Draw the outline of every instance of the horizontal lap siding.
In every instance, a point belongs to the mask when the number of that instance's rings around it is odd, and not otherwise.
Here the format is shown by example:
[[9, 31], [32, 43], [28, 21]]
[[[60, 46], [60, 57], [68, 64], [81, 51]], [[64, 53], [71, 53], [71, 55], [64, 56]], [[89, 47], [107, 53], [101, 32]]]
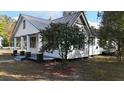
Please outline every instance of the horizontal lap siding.
[[18, 28], [15, 34], [15, 38], [16, 37], [24, 36], [29, 34], [38, 33], [40, 31], [32, 25], [32, 24], [27, 21], [25, 21], [26, 23], [26, 27], [27, 28], [23, 29], [23, 20], [25, 19], [23, 19]]

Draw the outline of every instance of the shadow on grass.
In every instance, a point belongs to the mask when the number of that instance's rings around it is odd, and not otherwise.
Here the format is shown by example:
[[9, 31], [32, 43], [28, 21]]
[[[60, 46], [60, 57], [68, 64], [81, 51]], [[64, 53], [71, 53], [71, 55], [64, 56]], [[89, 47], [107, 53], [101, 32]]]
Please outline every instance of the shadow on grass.
[[[68, 61], [65, 68], [63, 69], [61, 69], [61, 63], [59, 62], [51, 61], [39, 64], [30, 61], [18, 62], [0, 63], [0, 80], [11, 80], [9, 81], [18, 80], [49, 80], [51, 81], [56, 80], [70, 81], [74, 80], [81, 81], [100, 81], [117, 80], [124, 80], [124, 63], [122, 62], [115, 62], [115, 60], [113, 59], [110, 60], [109, 58], [99, 57], [95, 57], [87, 60], [80, 60], [82, 59], [76, 60]], [[111, 61], [114, 60], [113, 62]]]

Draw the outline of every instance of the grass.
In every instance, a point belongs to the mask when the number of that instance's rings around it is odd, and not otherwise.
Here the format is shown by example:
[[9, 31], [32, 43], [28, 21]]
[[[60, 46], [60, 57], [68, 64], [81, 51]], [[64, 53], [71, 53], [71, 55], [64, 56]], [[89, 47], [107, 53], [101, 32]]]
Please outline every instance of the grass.
[[[98, 56], [85, 60], [80, 60], [82, 59], [69, 61], [64, 69], [60, 69], [61, 67], [61, 63], [59, 62], [55, 62], [53, 61], [47, 62], [40, 64], [33, 62], [29, 61], [17, 62], [12, 61], [10, 62], [0, 62], [0, 79], [1, 81], [6, 80], [12, 81], [15, 80], [19, 81], [22, 80], [47, 80], [66, 81], [74, 81], [72, 80], [81, 81], [107, 81], [120, 80], [124, 80], [124, 63], [122, 62], [117, 62], [115, 58], [116, 57], [102, 56]], [[7, 58], [8, 56], [10, 60], [11, 58], [10, 54], [6, 55], [1, 55], [2, 60]]]

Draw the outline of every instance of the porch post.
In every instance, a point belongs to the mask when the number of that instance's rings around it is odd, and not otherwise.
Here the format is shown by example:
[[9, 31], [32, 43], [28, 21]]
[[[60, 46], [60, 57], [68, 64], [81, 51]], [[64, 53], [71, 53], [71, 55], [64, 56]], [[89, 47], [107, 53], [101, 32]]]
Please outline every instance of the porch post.
[[14, 50], [16, 50], [16, 47], [17, 41], [16, 37], [14, 37]]
[[27, 35], [27, 52], [30, 52], [30, 37], [31, 36]]
[[39, 63], [43, 62], [43, 53], [41, 49], [42, 45], [42, 41], [41, 43], [42, 38], [39, 32], [37, 35], [37, 49], [38, 47], [37, 52], [38, 50], [37, 57], [37, 62]]
[[29, 59], [27, 58], [31, 56], [30, 47], [30, 36], [28, 34], [26, 38], [27, 38], [27, 45], [26, 58]]
[[38, 33], [37, 38], [38, 42], [37, 40], [37, 46], [38, 50], [37, 50], [39, 53], [42, 45], [41, 39], [42, 41], [40, 33]]
[[23, 52], [24, 44], [24, 39], [22, 35], [21, 37], [21, 49]]

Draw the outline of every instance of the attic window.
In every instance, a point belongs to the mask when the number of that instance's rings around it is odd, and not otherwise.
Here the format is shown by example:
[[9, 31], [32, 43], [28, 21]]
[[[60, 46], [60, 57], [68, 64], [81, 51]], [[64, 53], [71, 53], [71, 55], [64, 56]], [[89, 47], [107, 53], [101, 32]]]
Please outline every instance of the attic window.
[[23, 20], [23, 29], [25, 29], [26, 25], [25, 20]]

